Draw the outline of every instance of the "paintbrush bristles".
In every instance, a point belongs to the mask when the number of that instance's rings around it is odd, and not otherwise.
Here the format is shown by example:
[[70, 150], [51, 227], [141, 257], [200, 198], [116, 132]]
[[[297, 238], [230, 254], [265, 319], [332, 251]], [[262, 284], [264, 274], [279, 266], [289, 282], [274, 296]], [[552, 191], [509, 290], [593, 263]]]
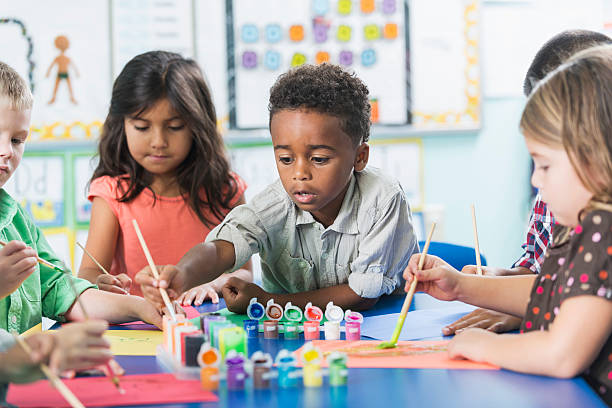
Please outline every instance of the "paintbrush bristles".
[[103, 273], [110, 275], [110, 273], [101, 265], [85, 247], [78, 242], [75, 242], [91, 260], [98, 266]]

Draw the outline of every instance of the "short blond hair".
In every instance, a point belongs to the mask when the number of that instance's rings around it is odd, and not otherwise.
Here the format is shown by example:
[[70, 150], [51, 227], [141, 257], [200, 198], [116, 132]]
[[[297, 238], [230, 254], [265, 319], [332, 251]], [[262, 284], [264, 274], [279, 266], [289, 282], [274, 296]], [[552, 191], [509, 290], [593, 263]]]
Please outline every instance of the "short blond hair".
[[596, 208], [602, 208], [612, 212], [612, 110], [610, 104], [612, 100], [612, 45], [605, 45], [590, 48], [575, 55], [540, 82], [530, 96], [528, 100], [521, 118], [520, 127], [526, 138], [554, 147], [562, 147], [566, 152], [578, 176], [585, 188], [594, 195], [584, 211], [589, 211]]
[[8, 65], [0, 61], [0, 103], [6, 105], [11, 109], [22, 111], [31, 109], [33, 104], [33, 96], [25, 80], [12, 68]]

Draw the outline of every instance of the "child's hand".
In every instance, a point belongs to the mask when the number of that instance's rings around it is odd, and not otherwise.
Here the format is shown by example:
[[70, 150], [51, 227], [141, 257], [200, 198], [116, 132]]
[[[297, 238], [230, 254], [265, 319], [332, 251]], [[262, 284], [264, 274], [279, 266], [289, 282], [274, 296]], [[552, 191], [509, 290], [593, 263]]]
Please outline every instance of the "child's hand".
[[96, 281], [96, 284], [100, 290], [121, 294], [129, 294], [132, 282], [131, 278], [127, 274], [123, 273], [116, 275], [110, 275], [105, 273], [99, 275]]
[[[483, 275], [488, 276], [500, 276], [504, 275], [504, 271], [503, 269], [484, 266], [481, 266], [482, 271]], [[475, 265], [466, 265], [462, 268], [461, 272], [465, 274], [477, 274], [477, 266]]]
[[461, 273], [453, 268], [443, 260], [435, 256], [427, 255], [422, 270], [418, 270], [418, 265], [420, 254], [414, 254], [411, 257], [408, 265], [404, 271], [403, 277], [406, 281], [405, 291], [407, 292], [415, 274], [418, 280], [416, 290], [424, 292], [438, 299], [448, 301], [455, 300], [457, 297], [458, 285]]
[[478, 362], [486, 362], [486, 347], [497, 335], [497, 334], [481, 329], [472, 328], [461, 332], [454, 337], [448, 344], [448, 353], [450, 358], [455, 359], [466, 359]]
[[245, 313], [251, 298], [256, 297], [260, 300], [259, 301], [265, 304], [265, 298], [267, 301], [268, 293], [257, 285], [235, 277], [230, 277], [222, 289], [222, 295], [225, 300], [227, 309], [235, 313]]
[[174, 265], [166, 265], [164, 266], [156, 266], [160, 275], [160, 280], [155, 279], [149, 266], [144, 268], [135, 275], [135, 282], [140, 285], [144, 298], [148, 301], [152, 303], [160, 310], [165, 306], [159, 290], [159, 288], [166, 288], [170, 299], [176, 299], [183, 290], [184, 284], [184, 279], [181, 270]]
[[49, 358], [49, 367], [57, 373], [69, 370], [80, 370], [92, 368], [107, 363], [112, 357], [109, 342], [103, 338], [103, 334], [108, 328], [108, 322], [101, 320], [89, 320], [89, 321], [64, 325], [54, 333], [55, 341], [55, 347]]
[[479, 308], [464, 316], [455, 322], [447, 326], [443, 327], [442, 331], [444, 335], [450, 335], [457, 334], [466, 329], [473, 328], [481, 328], [492, 332], [499, 333], [511, 331], [519, 328], [521, 323], [521, 319], [517, 317], [492, 310], [484, 309]]
[[177, 300], [180, 304], [185, 305], [189, 305], [193, 304], [198, 306], [202, 304], [207, 298], [211, 299], [212, 303], [219, 303], [219, 297], [214, 287], [209, 283], [192, 288], [179, 296]]
[[24, 281], [36, 270], [37, 259], [36, 258], [37, 254], [33, 249], [27, 246], [24, 242], [18, 241], [10, 241], [5, 246], [0, 249], [0, 299], [5, 298], [19, 288]]
[[33, 351], [30, 356], [26, 355], [25, 351], [17, 344], [4, 354], [1, 371], [5, 377], [12, 382], [19, 383], [30, 382], [42, 378], [43, 376], [39, 368], [39, 363], [46, 363], [55, 346], [55, 337], [49, 332], [44, 332], [40, 333], [35, 333], [23, 339]]

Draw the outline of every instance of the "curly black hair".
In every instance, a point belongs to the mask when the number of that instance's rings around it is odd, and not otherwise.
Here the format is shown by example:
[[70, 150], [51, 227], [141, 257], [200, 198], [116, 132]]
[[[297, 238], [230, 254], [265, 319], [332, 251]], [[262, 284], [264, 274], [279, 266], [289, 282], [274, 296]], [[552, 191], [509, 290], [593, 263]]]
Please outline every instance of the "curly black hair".
[[527, 72], [523, 85], [524, 96], [529, 96], [536, 84], [548, 74], [557, 68], [574, 54], [585, 49], [590, 48], [594, 46], [608, 44], [612, 43], [612, 39], [602, 33], [586, 30], [566, 30], [556, 35], [546, 42], [539, 50], [533, 60]]
[[269, 118], [270, 122], [275, 114], [283, 110], [293, 110], [304, 109], [327, 114], [339, 118], [341, 128], [351, 139], [355, 146], [368, 141], [370, 132], [370, 115], [371, 107], [368, 97], [369, 91], [365, 84], [353, 74], [347, 72], [337, 65], [324, 63], [319, 65], [303, 65], [282, 74], [271, 88], [268, 108], [270, 114]]

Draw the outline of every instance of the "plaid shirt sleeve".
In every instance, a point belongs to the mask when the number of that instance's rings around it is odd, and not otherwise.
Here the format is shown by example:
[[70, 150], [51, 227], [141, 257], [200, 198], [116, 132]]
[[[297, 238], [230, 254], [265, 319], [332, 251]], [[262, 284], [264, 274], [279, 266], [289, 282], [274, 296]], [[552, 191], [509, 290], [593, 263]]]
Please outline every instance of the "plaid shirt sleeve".
[[554, 217], [538, 194], [535, 200], [528, 226], [526, 241], [522, 246], [524, 253], [512, 266], [512, 268], [519, 267], [529, 268], [534, 273], [540, 273], [541, 266], [544, 261], [544, 254], [550, 242], [552, 242], [552, 231], [554, 224]]

